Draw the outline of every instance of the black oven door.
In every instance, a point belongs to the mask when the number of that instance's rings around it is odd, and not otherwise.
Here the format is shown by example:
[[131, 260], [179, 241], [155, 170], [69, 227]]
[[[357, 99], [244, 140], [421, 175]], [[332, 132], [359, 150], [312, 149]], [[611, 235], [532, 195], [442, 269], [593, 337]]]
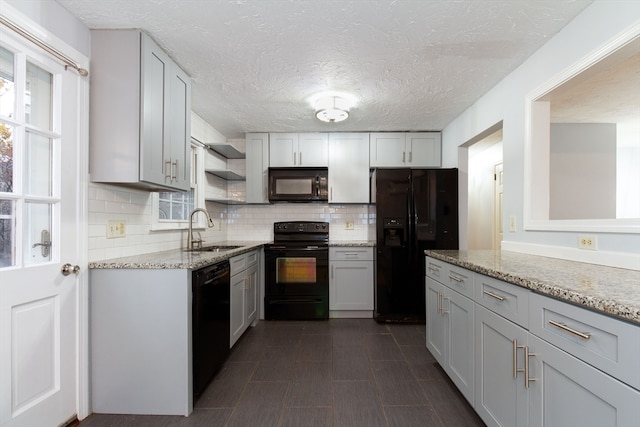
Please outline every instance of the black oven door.
[[285, 320], [328, 319], [329, 280], [328, 275], [328, 247], [312, 247], [288, 248], [276, 245], [265, 247], [265, 316], [267, 320], [281, 319]]

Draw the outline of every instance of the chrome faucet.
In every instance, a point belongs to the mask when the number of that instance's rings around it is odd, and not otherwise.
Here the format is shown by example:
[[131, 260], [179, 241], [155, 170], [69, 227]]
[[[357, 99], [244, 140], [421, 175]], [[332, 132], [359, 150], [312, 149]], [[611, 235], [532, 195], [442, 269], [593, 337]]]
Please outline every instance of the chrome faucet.
[[208, 228], [212, 228], [214, 225], [213, 221], [206, 210], [202, 208], [195, 208], [190, 214], [188, 233], [187, 240], [187, 250], [193, 250], [193, 244], [197, 242], [201, 248], [202, 244], [202, 239], [197, 240], [193, 240], [193, 219], [194, 215], [198, 212], [203, 212], [206, 216], [208, 223]]

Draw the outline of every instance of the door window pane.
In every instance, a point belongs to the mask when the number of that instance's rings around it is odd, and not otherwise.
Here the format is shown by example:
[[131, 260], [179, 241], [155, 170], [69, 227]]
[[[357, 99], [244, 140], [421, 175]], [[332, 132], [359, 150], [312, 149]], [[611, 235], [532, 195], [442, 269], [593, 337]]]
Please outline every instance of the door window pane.
[[[50, 204], [45, 203], [25, 202], [25, 224], [28, 228], [26, 230], [24, 253], [24, 261], [25, 265], [30, 265], [43, 263], [51, 260], [51, 247], [46, 245], [46, 240], [51, 241], [51, 215], [52, 209]], [[43, 235], [44, 230], [50, 236]]]
[[0, 116], [13, 117], [15, 116], [15, 96], [14, 73], [14, 57], [13, 53], [1, 47], [0, 48]]
[[14, 227], [15, 221], [14, 207], [15, 203], [11, 200], [4, 200], [0, 199], [0, 268], [4, 267], [13, 266], [15, 263]]
[[0, 123], [0, 192], [4, 192], [9, 193], [13, 192], [13, 137], [14, 131], [13, 127], [3, 123]]
[[51, 175], [52, 165], [52, 141], [50, 138], [31, 133], [26, 131], [25, 138], [25, 193], [30, 195], [45, 196], [52, 196], [52, 179]]
[[52, 74], [33, 64], [27, 62], [26, 73], [25, 100], [25, 122], [41, 129], [52, 130], [52, 87], [53, 78]]

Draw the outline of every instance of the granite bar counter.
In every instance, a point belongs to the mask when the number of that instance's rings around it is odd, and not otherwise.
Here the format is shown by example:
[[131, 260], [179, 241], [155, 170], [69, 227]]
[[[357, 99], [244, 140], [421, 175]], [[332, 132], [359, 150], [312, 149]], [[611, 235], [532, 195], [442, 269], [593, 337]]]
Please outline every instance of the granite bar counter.
[[454, 250], [427, 250], [425, 254], [436, 259], [488, 276], [529, 289], [536, 292], [588, 308], [633, 323], [640, 324], [640, 271], [598, 265], [525, 254], [505, 251], [479, 250], [460, 251]]

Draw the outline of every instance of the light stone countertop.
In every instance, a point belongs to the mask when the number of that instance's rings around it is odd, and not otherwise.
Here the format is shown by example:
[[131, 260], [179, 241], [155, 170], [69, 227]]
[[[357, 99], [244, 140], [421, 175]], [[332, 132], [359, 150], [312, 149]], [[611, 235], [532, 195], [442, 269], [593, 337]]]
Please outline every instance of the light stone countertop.
[[477, 250], [462, 251], [450, 250], [429, 250], [424, 253], [434, 258], [507, 282], [530, 289], [536, 292], [566, 301], [640, 325], [640, 271], [624, 269], [505, 251]]
[[329, 244], [330, 247], [376, 247], [376, 241], [372, 240], [366, 240], [344, 241], [331, 241], [330, 239]]
[[95, 261], [88, 264], [88, 269], [198, 269], [232, 257], [238, 255], [257, 249], [270, 242], [261, 241], [259, 242], [253, 241], [226, 241], [220, 242], [205, 243], [204, 246], [225, 245], [241, 246], [237, 249], [225, 250], [217, 252], [197, 251], [188, 252], [182, 249], [176, 249], [126, 257], [116, 258], [100, 261]]

